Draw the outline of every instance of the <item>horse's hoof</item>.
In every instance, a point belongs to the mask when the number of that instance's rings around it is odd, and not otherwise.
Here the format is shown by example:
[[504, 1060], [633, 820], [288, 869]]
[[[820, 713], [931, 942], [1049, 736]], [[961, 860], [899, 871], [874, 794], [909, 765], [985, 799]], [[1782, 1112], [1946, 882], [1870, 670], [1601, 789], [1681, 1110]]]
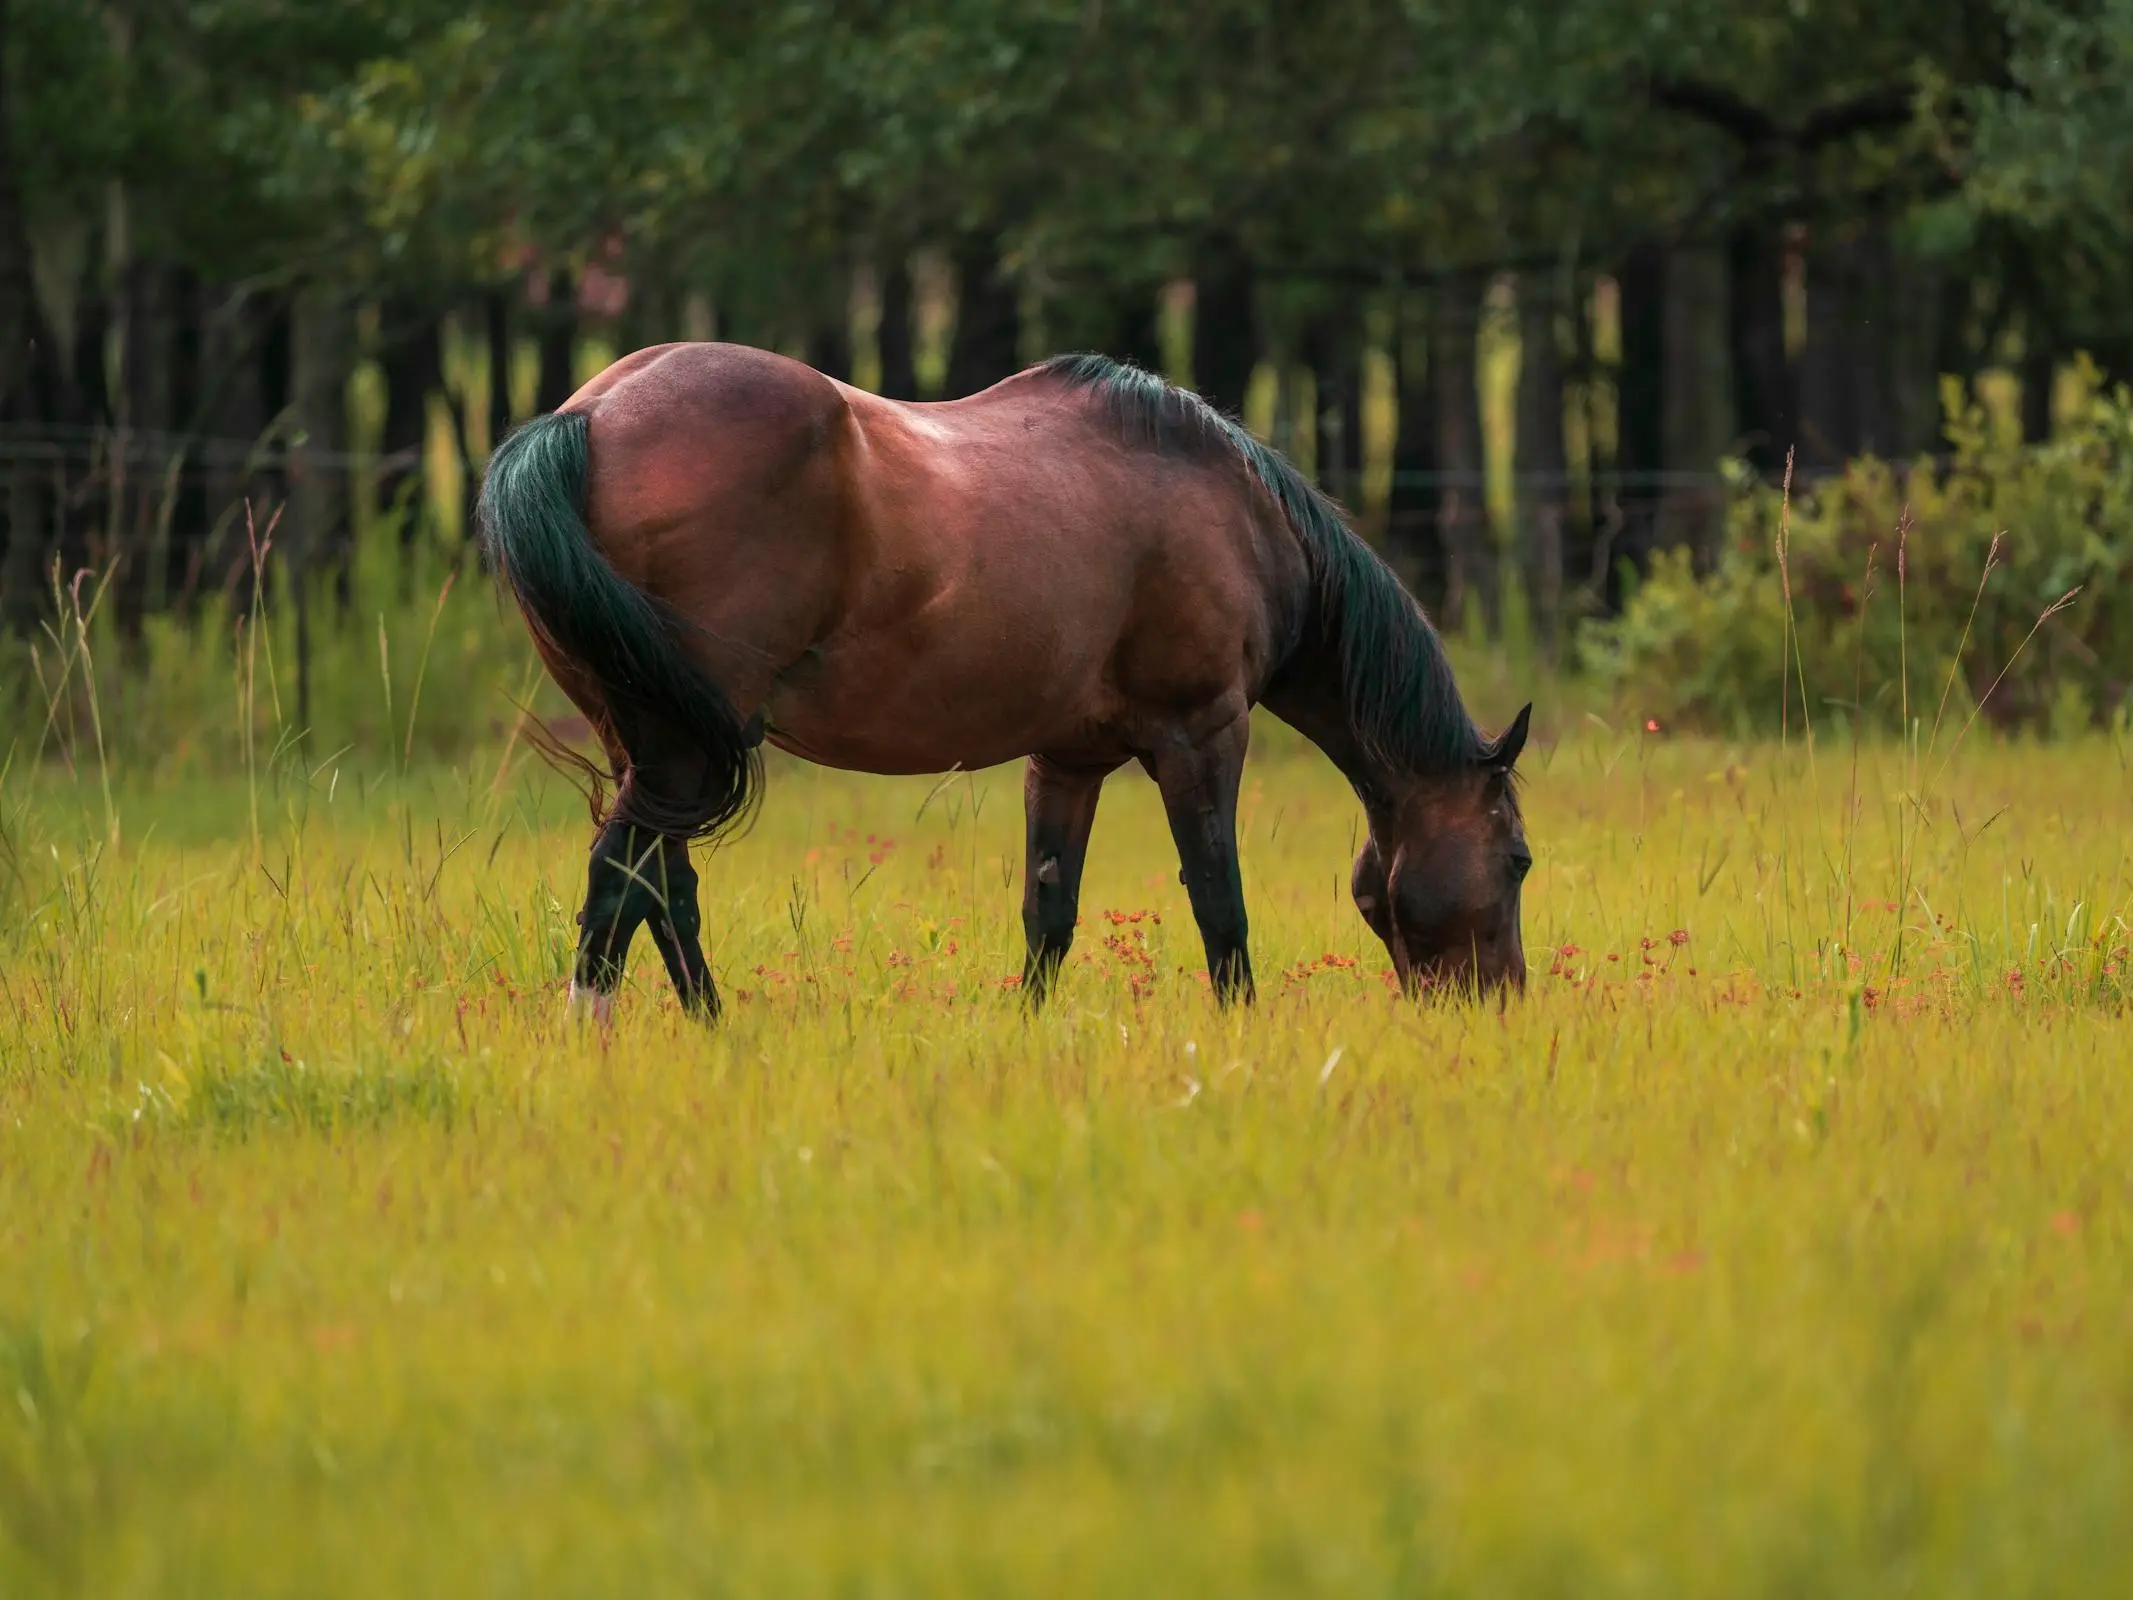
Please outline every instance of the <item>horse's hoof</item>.
[[587, 1017], [605, 1027], [613, 1021], [614, 1003], [612, 995], [598, 989], [581, 985], [574, 979], [570, 983], [568, 1004], [571, 1014], [578, 1017]]

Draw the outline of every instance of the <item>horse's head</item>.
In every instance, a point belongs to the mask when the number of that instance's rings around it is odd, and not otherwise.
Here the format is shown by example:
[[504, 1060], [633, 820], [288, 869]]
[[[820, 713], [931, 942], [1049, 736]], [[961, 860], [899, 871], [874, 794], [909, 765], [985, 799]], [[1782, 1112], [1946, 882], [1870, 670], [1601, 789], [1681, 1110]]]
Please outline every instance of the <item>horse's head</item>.
[[1410, 992], [1447, 987], [1485, 991], [1525, 985], [1520, 907], [1522, 883], [1532, 863], [1515, 791], [1513, 767], [1526, 739], [1531, 709], [1529, 704], [1471, 766], [1454, 774], [1421, 779], [1371, 810], [1371, 834], [1353, 866], [1352, 890], [1359, 911], [1387, 946], [1402, 984]]

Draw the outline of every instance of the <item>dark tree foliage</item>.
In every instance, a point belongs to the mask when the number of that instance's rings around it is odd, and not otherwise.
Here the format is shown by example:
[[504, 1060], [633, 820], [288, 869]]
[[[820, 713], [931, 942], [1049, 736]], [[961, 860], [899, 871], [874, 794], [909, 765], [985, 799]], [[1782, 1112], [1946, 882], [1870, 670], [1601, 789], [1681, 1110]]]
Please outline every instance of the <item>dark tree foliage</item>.
[[[0, 0], [0, 426], [8, 438], [0, 607], [17, 628], [34, 622], [50, 557], [137, 556], [129, 605], [176, 603], [229, 555], [234, 499], [277, 494], [284, 448], [308, 440], [310, 480], [353, 435], [316, 411], [343, 392], [319, 361], [376, 362], [384, 397], [376, 498], [410, 505], [446, 368], [446, 322], [488, 346], [484, 383], [449, 408], [469, 468], [512, 421], [513, 349], [527, 347], [542, 409], [569, 395], [583, 338], [638, 344], [712, 327], [916, 397], [924, 372], [961, 395], [1066, 342], [1162, 366], [1164, 285], [1191, 280], [1190, 374], [1221, 410], [1241, 413], [1263, 359], [1316, 372], [1315, 463], [1328, 489], [1360, 494], [1366, 348], [1386, 350], [1400, 401], [1388, 549], [1439, 596], [1494, 617], [1499, 566], [1547, 593], [1550, 614], [1605, 599], [1616, 559], [1687, 536], [1657, 490], [1734, 452], [1763, 472], [1936, 447], [1938, 375], [2013, 364], [2030, 430], [2046, 427], [2052, 371], [2079, 351], [2133, 380], [2133, 321], [2122, 296], [2133, 240], [2133, 0], [1802, 0], [1782, 8], [1664, 0], [1505, 0], [865, 1], [716, 7], [593, 0]], [[1536, 353], [1519, 391], [1517, 464], [1553, 484], [1524, 490], [1514, 560], [1478, 516], [1475, 310], [1494, 282], [1529, 298], [1499, 321]], [[148, 473], [58, 476], [39, 466], [93, 437], [133, 439]], [[880, 314], [861, 349], [849, 313], [862, 263]], [[1557, 422], [1566, 407], [1598, 422], [1576, 461]], [[330, 539], [347, 521], [314, 495], [297, 505]], [[141, 486], [174, 461], [176, 493], [155, 501]]]

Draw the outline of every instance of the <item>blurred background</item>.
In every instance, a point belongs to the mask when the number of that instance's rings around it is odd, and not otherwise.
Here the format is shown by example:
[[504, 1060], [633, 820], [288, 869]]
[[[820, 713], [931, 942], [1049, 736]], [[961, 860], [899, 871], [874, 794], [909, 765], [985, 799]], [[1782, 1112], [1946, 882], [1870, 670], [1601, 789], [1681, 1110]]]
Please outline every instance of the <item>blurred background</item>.
[[[1249, 421], [1341, 500], [1465, 651], [1634, 700], [1637, 714], [1752, 730], [1786, 715], [1776, 686], [1797, 654], [1802, 713], [1891, 721], [1897, 652], [1943, 653], [1994, 723], [2064, 732], [2125, 720], [2133, 647], [2125, 606], [2133, 426], [2114, 388], [2133, 368], [2133, 0], [1810, 0], [1718, 6], [1705, 0], [1271, 0], [685, 4], [675, 0], [0, 0], [0, 687], [20, 735], [65, 747], [88, 689], [175, 725], [195, 695], [226, 705], [230, 651], [265, 638], [278, 727], [449, 742], [490, 732], [501, 701], [408, 707], [413, 659], [516, 682], [524, 643], [464, 600], [470, 506], [492, 443], [631, 347], [709, 336], [775, 348], [897, 398], [955, 399], [1060, 349], [1098, 349], [1163, 371]], [[2031, 632], [2029, 662], [1995, 692], [1992, 677]]]

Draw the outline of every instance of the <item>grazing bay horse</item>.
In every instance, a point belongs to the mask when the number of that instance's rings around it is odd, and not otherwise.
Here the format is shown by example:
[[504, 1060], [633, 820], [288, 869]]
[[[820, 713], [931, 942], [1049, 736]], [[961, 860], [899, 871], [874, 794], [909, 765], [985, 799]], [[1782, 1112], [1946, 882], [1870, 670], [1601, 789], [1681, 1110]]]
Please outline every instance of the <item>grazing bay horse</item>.
[[1390, 570], [1285, 459], [1193, 394], [1098, 355], [1057, 357], [961, 401], [914, 405], [877, 398], [777, 355], [738, 345], [695, 343], [652, 347], [624, 358], [496, 449], [482, 490], [482, 534], [551, 675], [599, 734], [619, 788], [592, 849], [571, 997], [607, 1014], [636, 928], [647, 926], [686, 1007], [716, 1015], [688, 846], [744, 819], [760, 793], [762, 741], [819, 764], [880, 774], [935, 773], [1026, 758], [1025, 995], [1040, 1004], [1072, 942], [1087, 842], [1104, 778], [1137, 760], [1159, 785], [1216, 995], [1225, 1003], [1253, 993], [1234, 819], [1252, 706], [1260, 702], [1319, 746], [1357, 791], [1370, 829], [1351, 876], [1354, 900], [1408, 989], [1523, 986], [1520, 885], [1531, 864], [1513, 778], [1531, 707], [1490, 740], [1467, 714], [1436, 632]]

